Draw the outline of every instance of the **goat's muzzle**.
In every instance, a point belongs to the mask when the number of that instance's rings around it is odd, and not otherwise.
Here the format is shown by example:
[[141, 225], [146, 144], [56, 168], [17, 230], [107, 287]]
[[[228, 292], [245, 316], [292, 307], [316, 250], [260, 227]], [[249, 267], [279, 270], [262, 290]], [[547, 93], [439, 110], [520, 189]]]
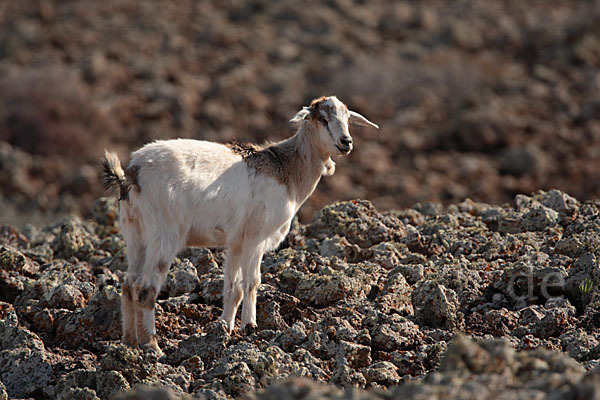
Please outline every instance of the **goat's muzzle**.
[[353, 141], [351, 137], [347, 136], [340, 139], [340, 143], [336, 145], [337, 149], [339, 150], [342, 155], [346, 155], [350, 153], [352, 149], [352, 145]]

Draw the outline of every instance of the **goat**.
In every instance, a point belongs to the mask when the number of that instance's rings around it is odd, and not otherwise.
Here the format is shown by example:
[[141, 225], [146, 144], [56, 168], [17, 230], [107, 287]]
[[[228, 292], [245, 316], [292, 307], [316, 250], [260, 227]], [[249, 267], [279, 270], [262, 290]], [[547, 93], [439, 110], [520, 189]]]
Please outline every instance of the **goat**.
[[132, 154], [129, 166], [124, 171], [117, 156], [105, 150], [103, 180], [107, 189], [120, 189], [120, 224], [127, 251], [128, 270], [122, 286], [121, 304], [122, 312], [123, 343], [135, 347], [141, 345], [162, 354], [157, 343], [154, 310], [156, 298], [175, 254], [184, 246], [227, 247], [224, 271], [223, 319], [231, 333], [238, 307], [243, 299], [241, 319], [242, 330], [256, 328], [256, 296], [260, 278], [260, 266], [263, 253], [276, 248], [288, 233], [293, 216], [314, 190], [322, 175], [332, 175], [335, 169], [331, 155], [348, 155], [354, 146], [347, 124], [379, 127], [352, 110], [334, 96], [317, 98], [297, 113], [289, 122], [302, 124], [292, 137], [277, 143], [263, 146], [234, 144], [227, 145], [191, 139], [177, 139], [151, 142]]

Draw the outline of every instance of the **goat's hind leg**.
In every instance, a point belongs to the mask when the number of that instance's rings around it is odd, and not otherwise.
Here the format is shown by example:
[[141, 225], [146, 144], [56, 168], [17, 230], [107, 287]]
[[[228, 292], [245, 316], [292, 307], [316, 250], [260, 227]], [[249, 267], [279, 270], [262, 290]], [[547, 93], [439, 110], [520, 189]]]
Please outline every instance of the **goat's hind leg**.
[[136, 305], [136, 315], [137, 335], [140, 346], [147, 348], [156, 352], [157, 354], [162, 355], [162, 352], [158, 346], [156, 332], [156, 326], [154, 312], [157, 297], [161, 287], [166, 278], [169, 267], [179, 248], [176, 242], [170, 241], [177, 236], [163, 231], [161, 237], [150, 240], [146, 252], [144, 267], [141, 274], [138, 274], [135, 286], [135, 292], [133, 297]]
[[124, 281], [121, 287], [121, 302], [122, 324], [122, 341], [123, 343], [132, 347], [137, 347], [138, 345], [136, 329], [136, 308], [133, 299], [135, 276], [137, 276], [133, 273], [128, 272]]
[[150, 287], [138, 284], [135, 291], [136, 313], [136, 328], [138, 335], [138, 340], [141, 347], [150, 349], [156, 352], [157, 354], [162, 355], [162, 352], [159, 347], [157, 341], [155, 322], [155, 303], [158, 293], [158, 289], [152, 285]]
[[139, 238], [135, 238], [128, 235], [128, 231], [124, 230], [124, 235], [127, 245], [127, 250], [128, 270], [124, 281], [121, 286], [121, 301], [122, 323], [122, 342], [127, 345], [134, 347], [138, 347], [138, 341], [136, 329], [136, 303], [134, 300], [134, 292], [136, 280], [143, 267], [145, 247], [139, 242]]
[[136, 324], [137, 336], [140, 346], [155, 351], [159, 356], [163, 354], [158, 345], [155, 322], [155, 305], [157, 297], [166, 277], [167, 272], [176, 251], [175, 249], [168, 256], [164, 254], [160, 255], [151, 255], [151, 250], [147, 250], [143, 273], [138, 275], [135, 286], [134, 295], [134, 299], [136, 310]]

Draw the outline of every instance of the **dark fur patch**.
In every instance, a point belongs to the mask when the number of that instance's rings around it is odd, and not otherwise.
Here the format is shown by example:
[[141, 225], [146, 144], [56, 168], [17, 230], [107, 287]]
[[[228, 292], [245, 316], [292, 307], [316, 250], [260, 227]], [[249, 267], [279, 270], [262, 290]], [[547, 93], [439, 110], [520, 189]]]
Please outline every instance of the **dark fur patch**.
[[124, 296], [127, 300], [132, 301], [133, 299], [132, 290], [131, 286], [125, 283], [122, 286], [122, 296]]
[[108, 159], [104, 158], [102, 161], [102, 174], [101, 179], [105, 190], [110, 191], [114, 190], [116, 187], [121, 185], [121, 180], [115, 171], [114, 171], [112, 166]]
[[123, 172], [121, 168], [120, 162], [115, 154], [107, 152], [102, 162], [102, 180], [104, 187], [107, 191], [111, 191], [118, 187], [120, 192], [119, 200], [127, 200], [128, 198], [129, 192], [132, 186], [136, 187], [138, 191], [140, 190], [139, 181], [139, 166], [130, 166]]
[[157, 265], [157, 268], [160, 273], [163, 274], [167, 271], [168, 267], [167, 263], [163, 262], [159, 262]]
[[155, 298], [156, 300], [156, 290], [153, 288], [141, 288], [138, 292], [138, 302], [142, 307], [151, 309], [154, 308]]
[[104, 158], [102, 161], [102, 182], [105, 190], [109, 191], [113, 191], [118, 185], [120, 193], [119, 200], [126, 200], [128, 196], [130, 185], [128, 181], [127, 176], [123, 177], [116, 172], [114, 167], [108, 159]]
[[240, 155], [244, 160], [254, 155], [262, 150], [262, 147], [257, 145], [245, 143], [240, 143], [236, 141], [225, 145], [228, 147], [235, 153]]
[[125, 175], [131, 185], [135, 186], [138, 190], [142, 190], [139, 184], [139, 173], [140, 167], [137, 165], [130, 165], [125, 171]]
[[281, 149], [276, 146], [269, 146], [253, 156], [256, 161], [264, 164], [268, 164], [272, 168], [278, 173], [281, 173], [284, 165], [286, 161], [286, 158]]
[[133, 185], [138, 191], [142, 190], [140, 188], [138, 179], [140, 166], [134, 165], [129, 167], [124, 171], [125, 175], [125, 180], [120, 181], [120, 196], [119, 200], [128, 200], [130, 190]]
[[260, 173], [274, 177], [283, 184], [287, 184], [283, 171], [286, 160], [286, 154], [276, 145], [259, 146], [252, 144], [243, 144], [236, 142], [226, 145], [235, 153], [241, 155], [243, 159], [248, 165], [250, 167]]

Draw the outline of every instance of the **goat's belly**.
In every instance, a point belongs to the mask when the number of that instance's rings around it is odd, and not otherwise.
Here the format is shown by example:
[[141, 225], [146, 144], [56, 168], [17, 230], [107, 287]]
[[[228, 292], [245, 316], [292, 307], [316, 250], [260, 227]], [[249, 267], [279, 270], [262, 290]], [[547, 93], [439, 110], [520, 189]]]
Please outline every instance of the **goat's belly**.
[[211, 231], [203, 231], [191, 229], [187, 236], [186, 241], [186, 246], [203, 247], [222, 247], [226, 245], [227, 240], [227, 236], [225, 230], [221, 227], [217, 226]]

